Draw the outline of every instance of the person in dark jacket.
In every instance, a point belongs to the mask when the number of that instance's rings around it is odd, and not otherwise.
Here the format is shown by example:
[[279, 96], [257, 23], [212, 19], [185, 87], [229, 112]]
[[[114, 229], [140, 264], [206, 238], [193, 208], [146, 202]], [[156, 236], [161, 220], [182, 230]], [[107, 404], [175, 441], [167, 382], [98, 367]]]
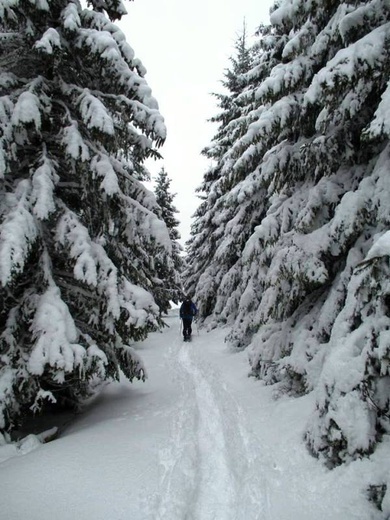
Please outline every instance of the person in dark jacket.
[[189, 340], [192, 333], [192, 322], [197, 313], [197, 309], [195, 305], [192, 301], [190, 297], [185, 297], [185, 298], [180, 308], [180, 317], [183, 323], [183, 332], [184, 340]]

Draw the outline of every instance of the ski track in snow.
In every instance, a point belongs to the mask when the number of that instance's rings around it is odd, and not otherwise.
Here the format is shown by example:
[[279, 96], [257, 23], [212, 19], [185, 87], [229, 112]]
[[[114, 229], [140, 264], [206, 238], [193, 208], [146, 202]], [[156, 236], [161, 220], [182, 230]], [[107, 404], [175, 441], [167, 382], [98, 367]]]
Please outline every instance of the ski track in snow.
[[160, 458], [164, 471], [161, 488], [162, 493], [156, 517], [160, 520], [205, 520], [272, 519], [265, 478], [260, 479], [259, 472], [264, 454], [259, 453], [258, 445], [245, 428], [242, 411], [215, 369], [203, 359], [196, 340], [191, 343], [181, 343], [178, 339], [172, 345], [167, 354], [168, 365], [178, 379], [180, 394], [178, 406], [172, 423], [172, 441], [169, 448], [162, 452]]

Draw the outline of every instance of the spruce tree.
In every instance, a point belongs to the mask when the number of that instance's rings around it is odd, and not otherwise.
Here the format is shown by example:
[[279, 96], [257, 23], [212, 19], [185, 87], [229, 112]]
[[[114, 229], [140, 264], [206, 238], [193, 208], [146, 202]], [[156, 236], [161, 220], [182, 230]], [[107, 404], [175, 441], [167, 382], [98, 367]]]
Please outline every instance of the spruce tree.
[[87, 9], [76, 0], [35, 1], [13, 0], [0, 6], [0, 269], [0, 429], [12, 429], [19, 415], [28, 409], [37, 410], [47, 401], [61, 403], [66, 399], [77, 402], [100, 380], [119, 377], [121, 370], [129, 379], [146, 377], [143, 365], [129, 342], [142, 339], [160, 325], [159, 310], [152, 296], [156, 286], [162, 286], [151, 259], [157, 255], [171, 263], [169, 235], [165, 225], [156, 215], [156, 203], [140, 181], [145, 178], [144, 158], [158, 154], [155, 148], [165, 139], [165, 128], [156, 103], [144, 78], [145, 70], [126, 41], [124, 35], [112, 22], [126, 13], [120, 0], [91, 0]]
[[172, 255], [173, 266], [167, 266], [165, 257], [156, 259], [156, 269], [159, 277], [163, 282], [164, 286], [161, 292], [161, 303], [157, 296], [156, 299], [161, 311], [166, 313], [170, 307], [170, 301], [177, 303], [179, 302], [182, 292], [180, 273], [183, 267], [183, 261], [181, 256], [182, 248], [179, 242], [180, 238], [180, 234], [178, 229], [179, 221], [174, 215], [179, 212], [173, 203], [176, 194], [171, 193], [171, 181], [164, 167], [163, 167], [158, 174], [155, 180], [155, 187], [154, 189], [156, 200], [160, 210], [159, 215], [166, 225], [172, 244]]
[[216, 287], [215, 320], [219, 319], [219, 307], [234, 323], [228, 341], [238, 348], [248, 347], [253, 374], [269, 383], [278, 383], [279, 390], [298, 395], [316, 388], [317, 404], [305, 438], [310, 449], [333, 465], [372, 452], [389, 425], [389, 381], [390, 362], [388, 332], [390, 328], [388, 266], [390, 253], [388, 237], [388, 203], [390, 192], [387, 173], [390, 167], [389, 122], [390, 14], [386, 0], [368, 0], [358, 4], [340, 1], [328, 3], [284, 0], [275, 4], [271, 17], [271, 26], [260, 28], [260, 43], [265, 52], [258, 54], [255, 66], [247, 75], [251, 82], [243, 93], [248, 102], [240, 133], [223, 157], [225, 183], [230, 189], [224, 214], [213, 217], [213, 222], [223, 223], [220, 233], [228, 237], [242, 224], [246, 243], [239, 260], [227, 269]]
[[[220, 112], [209, 120], [219, 126], [210, 145], [203, 150], [202, 154], [211, 161], [211, 165], [204, 175], [203, 181], [197, 191], [202, 202], [194, 214], [195, 219], [191, 231], [191, 237], [187, 244], [187, 261], [188, 267], [183, 277], [188, 293], [193, 294], [199, 306], [199, 315], [202, 320], [212, 314], [217, 303], [217, 289], [224, 274], [239, 257], [241, 245], [245, 243], [244, 236], [239, 229], [226, 233], [226, 223], [237, 213], [237, 208], [231, 205], [228, 199], [231, 187], [227, 178], [229, 167], [224, 161], [225, 155], [234, 143], [241, 129], [241, 118], [245, 105], [239, 99], [246, 86], [243, 75], [251, 69], [253, 58], [247, 42], [247, 33], [245, 23], [243, 31], [235, 43], [235, 54], [230, 59], [230, 67], [225, 70], [222, 82], [225, 92], [215, 95]], [[233, 236], [236, 230], [238, 235]]]
[[317, 411], [310, 424], [307, 441], [314, 453], [324, 455], [332, 465], [371, 452], [384, 429], [383, 417], [388, 411], [390, 393], [384, 389], [389, 367], [388, 349], [383, 341], [390, 323], [387, 317], [386, 267], [381, 259], [371, 260], [370, 249], [389, 226], [384, 201], [389, 194], [384, 175], [389, 164], [388, 119], [385, 108], [388, 94], [389, 46], [389, 12], [383, 2], [368, 2], [358, 7], [347, 3], [335, 3], [320, 7], [301, 1], [291, 10], [287, 1], [278, 6], [270, 18], [278, 37], [274, 53], [281, 60], [257, 89], [256, 96], [261, 110], [259, 119], [236, 144], [237, 156], [236, 168], [258, 169], [258, 183], [267, 189], [268, 212], [249, 240], [243, 253], [239, 304], [234, 328], [229, 340], [239, 346], [249, 345], [253, 373], [271, 383], [279, 381], [284, 390], [300, 394], [317, 387], [318, 395]]

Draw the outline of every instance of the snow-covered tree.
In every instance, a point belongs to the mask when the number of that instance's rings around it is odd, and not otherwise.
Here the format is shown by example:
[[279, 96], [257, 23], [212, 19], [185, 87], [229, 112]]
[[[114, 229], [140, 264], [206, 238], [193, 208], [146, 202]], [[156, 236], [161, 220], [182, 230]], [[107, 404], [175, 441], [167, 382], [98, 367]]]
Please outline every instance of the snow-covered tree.
[[158, 154], [155, 149], [165, 139], [165, 127], [157, 105], [144, 78], [144, 69], [120, 30], [110, 20], [118, 19], [126, 12], [120, 0], [91, 0], [87, 9], [76, 0], [8, 0], [0, 4], [0, 340], [0, 429], [11, 429], [17, 416], [28, 408], [38, 410], [45, 401], [60, 402], [65, 398], [76, 400], [87, 393], [96, 380], [119, 377], [120, 369], [129, 379], [145, 377], [144, 367], [128, 342], [142, 338], [160, 325], [159, 310], [151, 295], [162, 287], [152, 260], [158, 255], [172, 265], [169, 232], [158, 216], [155, 198], [141, 183], [147, 172], [141, 162], [147, 157]]
[[171, 193], [171, 181], [164, 167], [163, 167], [158, 174], [155, 180], [154, 192], [156, 197], [156, 200], [161, 209], [161, 216], [167, 226], [171, 240], [180, 240], [180, 234], [177, 228], [180, 223], [178, 219], [174, 215], [179, 212], [173, 203], [176, 194]]
[[188, 293], [193, 294], [199, 306], [199, 316], [203, 319], [213, 313], [216, 303], [217, 288], [223, 275], [230, 266], [235, 263], [240, 253], [240, 245], [245, 243], [245, 234], [241, 234], [241, 229], [235, 228], [237, 234], [234, 238], [234, 231], [228, 234], [225, 228], [226, 223], [236, 214], [238, 208], [230, 204], [228, 197], [232, 187], [227, 178], [229, 167], [224, 161], [225, 155], [240, 134], [241, 126], [241, 117], [246, 105], [238, 100], [246, 85], [243, 75], [251, 69], [253, 57], [247, 42], [247, 33], [245, 23], [243, 32], [235, 42], [235, 54], [230, 59], [230, 68], [225, 70], [222, 82], [225, 92], [221, 94], [214, 94], [220, 112], [209, 120], [218, 125], [217, 131], [210, 145], [203, 150], [202, 154], [211, 161], [211, 165], [204, 175], [203, 181], [197, 191], [202, 202], [195, 213], [191, 233], [191, 237], [187, 244], [187, 269], [183, 278]]
[[163, 283], [161, 294], [162, 302], [156, 295], [156, 301], [158, 302], [161, 312], [166, 312], [170, 307], [170, 301], [178, 303], [182, 293], [180, 273], [183, 267], [183, 260], [181, 256], [182, 247], [178, 241], [181, 237], [178, 229], [179, 221], [175, 216], [178, 211], [173, 202], [176, 194], [171, 192], [171, 180], [163, 166], [156, 178], [154, 190], [157, 203], [160, 209], [159, 215], [166, 224], [172, 244], [172, 255], [173, 267], [166, 264], [166, 257], [156, 258], [156, 270], [160, 279]]
[[[270, 381], [278, 380], [295, 392], [304, 392], [316, 386], [325, 354], [328, 358], [322, 371], [317, 415], [308, 435], [308, 442], [314, 451], [324, 453], [334, 464], [371, 450], [383, 430], [383, 415], [388, 409], [389, 391], [376, 396], [377, 387], [383, 388], [388, 375], [388, 353], [380, 346], [379, 337], [390, 326], [384, 308], [386, 268], [373, 277], [358, 272], [374, 242], [388, 228], [388, 219], [382, 196], [390, 194], [383, 176], [389, 156], [386, 111], [389, 63], [389, 11], [385, 2], [367, 2], [358, 6], [342, 2], [320, 7], [305, 1], [282, 2], [270, 17], [275, 29], [284, 35], [280, 63], [273, 68], [269, 77], [259, 85], [256, 96], [262, 107], [259, 119], [237, 145], [241, 154], [236, 164], [250, 164], [255, 156], [260, 159], [260, 183], [267, 187], [268, 212], [247, 243], [243, 256], [243, 283], [235, 329], [231, 339], [251, 343], [251, 360], [254, 372]], [[366, 301], [373, 297], [372, 284], [380, 293], [367, 307]], [[373, 408], [367, 390], [379, 408]], [[353, 416], [359, 423], [350, 428]], [[345, 359], [346, 363], [341, 370], [340, 358]], [[357, 440], [356, 431], [364, 432]]]
[[243, 94], [250, 100], [248, 111], [242, 115], [242, 133], [223, 157], [225, 181], [230, 187], [231, 217], [220, 213], [221, 231], [229, 239], [237, 225], [235, 219], [240, 207], [248, 218], [251, 210], [260, 220], [254, 229], [248, 229], [255, 221], [244, 223], [244, 234], [249, 233], [241, 257], [223, 276], [216, 287], [215, 320], [229, 318], [235, 322], [228, 340], [237, 347], [248, 347], [253, 374], [270, 383], [279, 382], [280, 389], [300, 394], [316, 388], [318, 393], [317, 408], [307, 432], [307, 442], [312, 450], [334, 464], [370, 453], [389, 426], [390, 375], [388, 331], [390, 327], [388, 271], [389, 255], [387, 234], [389, 226], [390, 110], [390, 12], [388, 0], [367, 0], [357, 4], [344, 1], [324, 2], [301, 0], [283, 0], [276, 3], [271, 14], [271, 27], [260, 30], [260, 43], [268, 48], [247, 76], [255, 80]]

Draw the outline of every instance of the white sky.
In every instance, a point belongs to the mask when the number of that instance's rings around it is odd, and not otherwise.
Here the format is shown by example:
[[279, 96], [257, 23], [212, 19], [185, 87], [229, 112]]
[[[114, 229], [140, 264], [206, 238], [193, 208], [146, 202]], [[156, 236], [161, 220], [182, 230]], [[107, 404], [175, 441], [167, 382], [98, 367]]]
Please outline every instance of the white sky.
[[199, 152], [210, 142], [217, 128], [206, 120], [217, 114], [216, 100], [209, 93], [222, 91], [223, 70], [229, 66], [229, 57], [234, 54], [234, 43], [238, 35], [242, 33], [243, 20], [246, 19], [248, 36], [252, 36], [260, 22], [268, 22], [268, 14], [273, 0], [199, 0], [193, 3], [182, 0], [136, 0], [125, 4], [129, 14], [118, 24], [126, 34], [126, 39], [148, 71], [146, 78], [158, 103], [167, 126], [168, 134], [166, 142], [160, 151], [165, 159], [146, 163], [153, 175], [157, 175], [163, 165], [172, 181], [172, 192], [177, 193], [175, 204], [180, 213], [176, 217], [182, 222], [179, 228], [183, 244], [190, 236], [191, 217], [201, 201], [196, 197], [195, 190], [200, 184], [207, 167], [207, 161]]

